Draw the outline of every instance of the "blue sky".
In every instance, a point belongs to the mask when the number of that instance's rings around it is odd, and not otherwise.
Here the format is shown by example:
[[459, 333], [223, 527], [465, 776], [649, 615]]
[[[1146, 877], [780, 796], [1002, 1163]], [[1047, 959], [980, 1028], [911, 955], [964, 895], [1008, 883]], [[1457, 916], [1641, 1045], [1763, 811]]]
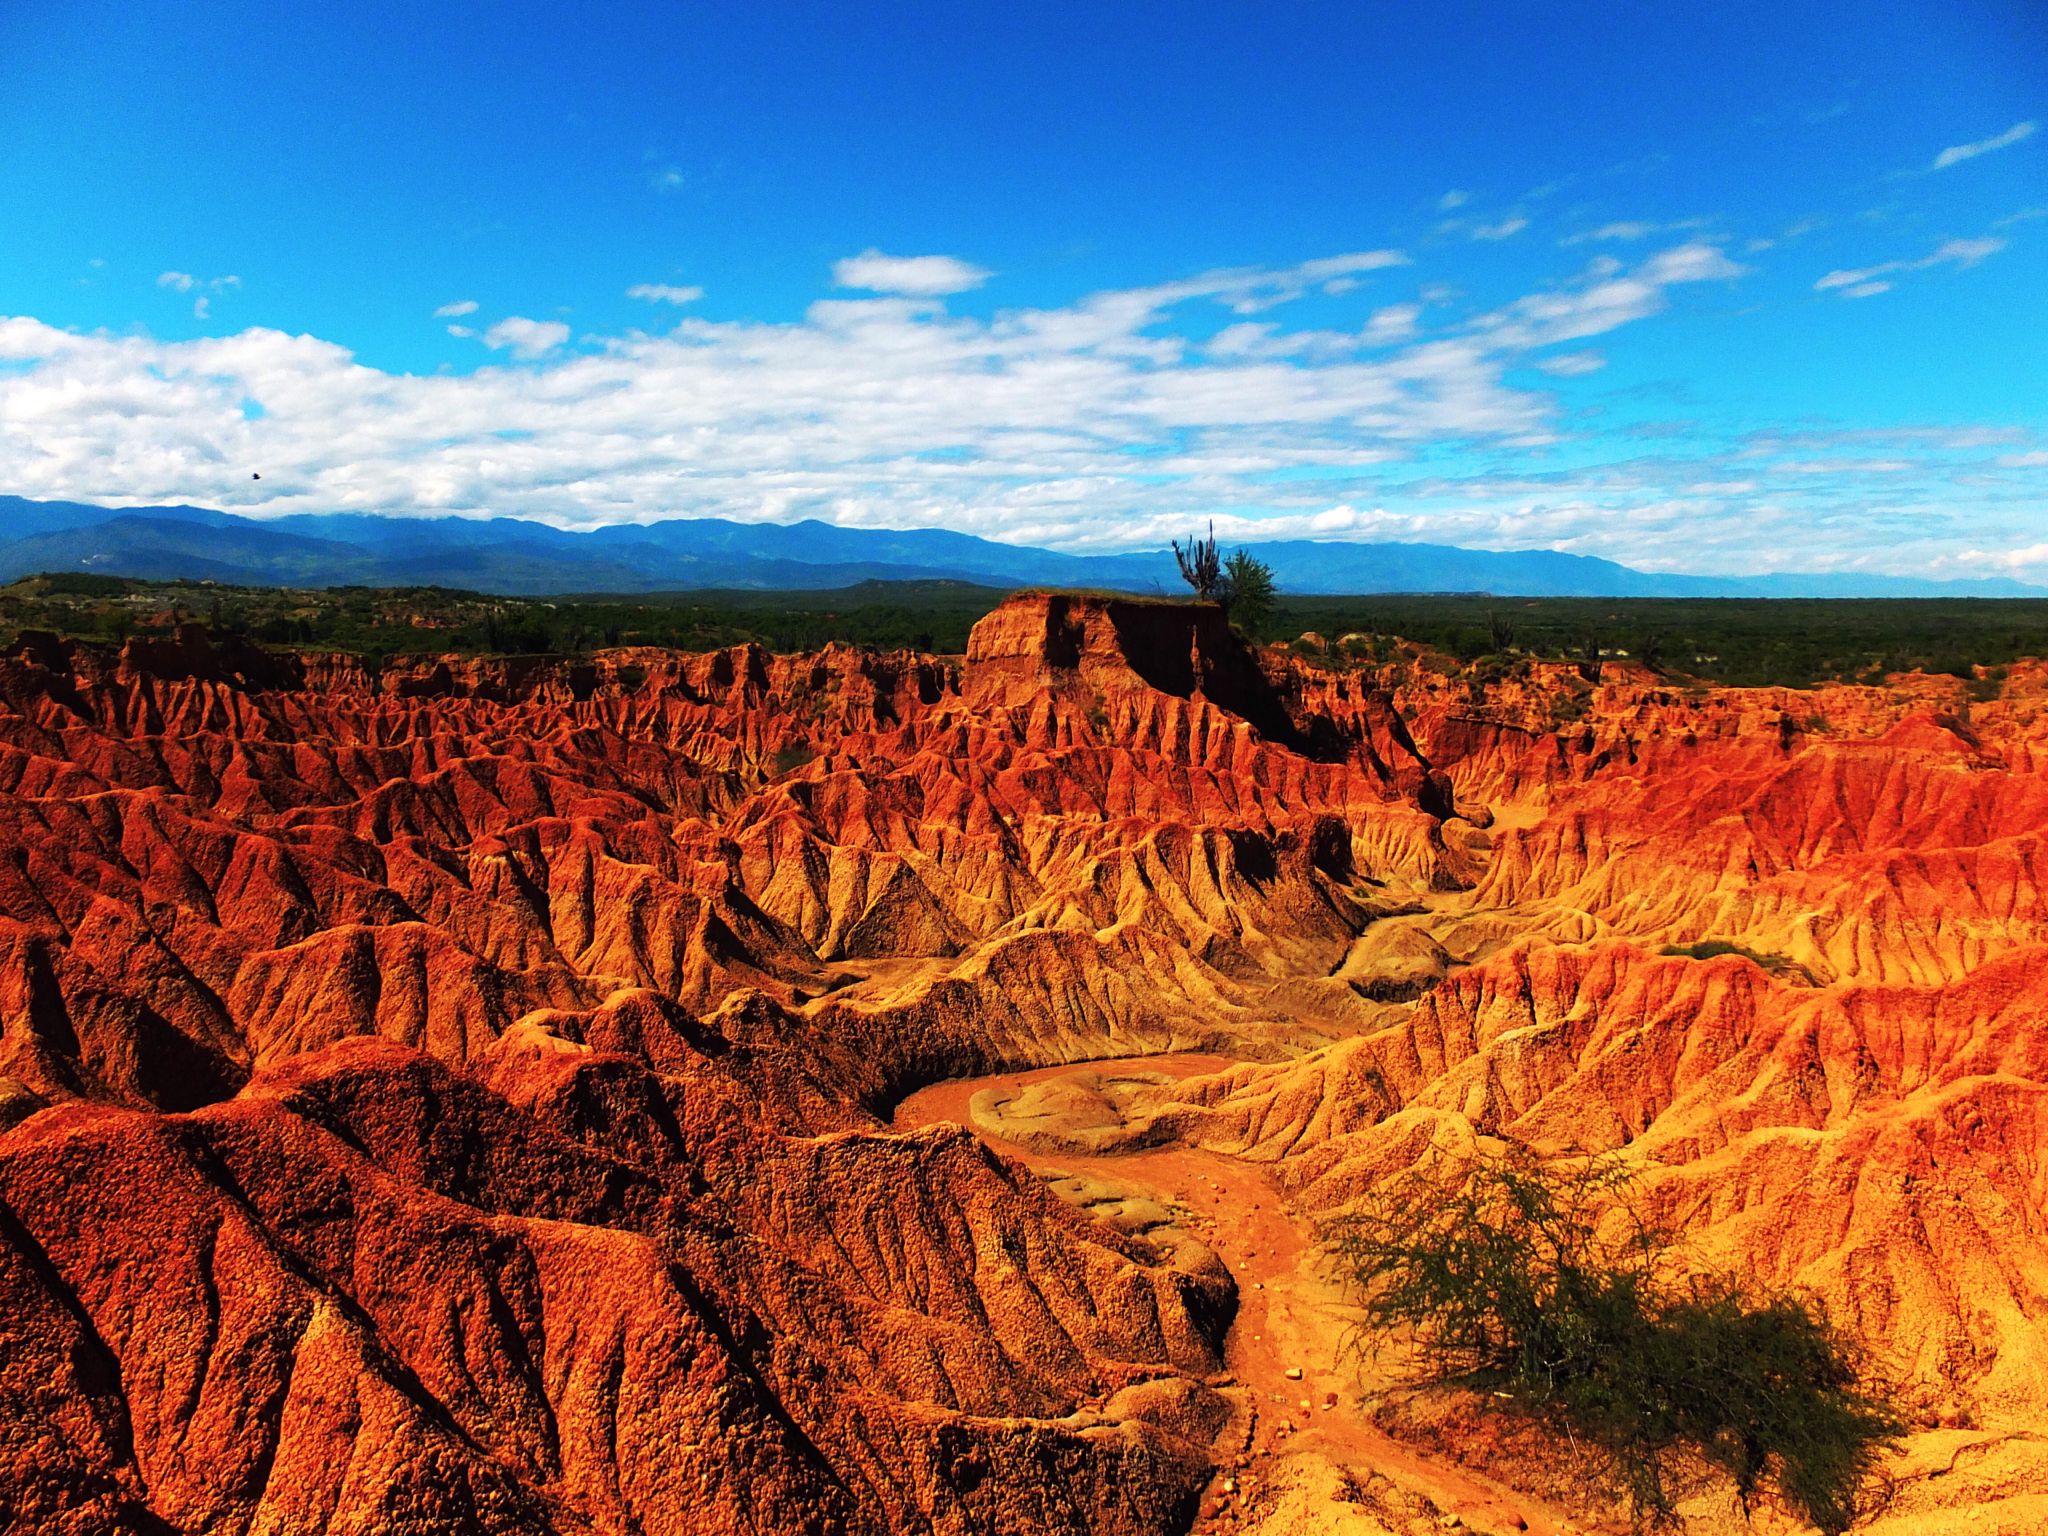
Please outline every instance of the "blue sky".
[[182, 499], [259, 513], [344, 509], [537, 516], [568, 526], [681, 514], [944, 527], [1080, 550], [1154, 544], [1195, 516], [1230, 532], [1576, 549], [1665, 570], [1871, 569], [2048, 580], [2048, 15], [2038, 3], [1840, 5], [930, 6], [875, 16], [823, 5], [655, 7], [152, 5], [0, 10], [0, 492], [130, 503]]

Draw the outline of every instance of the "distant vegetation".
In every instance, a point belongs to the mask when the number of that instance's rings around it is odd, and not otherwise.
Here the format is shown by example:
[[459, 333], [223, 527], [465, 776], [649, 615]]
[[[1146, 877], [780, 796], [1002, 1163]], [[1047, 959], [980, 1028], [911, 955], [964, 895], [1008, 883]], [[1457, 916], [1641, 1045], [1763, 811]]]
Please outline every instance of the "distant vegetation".
[[1815, 979], [1807, 969], [1782, 954], [1752, 950], [1730, 941], [1711, 939], [1680, 945], [1666, 945], [1659, 952], [1664, 955], [1704, 960], [1733, 955], [1749, 960], [1775, 977], [1800, 980], [1812, 985]]
[[1493, 654], [1525, 654], [1587, 662], [1629, 657], [1678, 675], [1734, 686], [1805, 686], [1828, 681], [1879, 681], [1890, 672], [1916, 670], [1970, 677], [1974, 666], [1996, 667], [2026, 656], [2048, 656], [2048, 599], [1520, 599], [1464, 594], [1433, 596], [1404, 594], [1369, 597], [1285, 597], [1278, 603], [1271, 633], [1283, 635], [1312, 631], [1328, 636], [1398, 634], [1468, 663]]
[[[1004, 590], [955, 581], [871, 582], [833, 591], [727, 591], [510, 599], [439, 587], [296, 589], [167, 582], [69, 573], [28, 578], [0, 588], [0, 633], [39, 628], [109, 640], [183, 619], [217, 623], [268, 645], [392, 654], [443, 651], [571, 654], [624, 643], [702, 649], [752, 640], [777, 651], [812, 649], [834, 640], [866, 646], [960, 653], [973, 623], [1004, 599]], [[1626, 658], [1651, 664], [1676, 679], [1744, 686], [1880, 679], [1889, 672], [1917, 669], [1971, 678], [1974, 666], [1996, 669], [2024, 656], [2048, 656], [2048, 599], [1516, 599], [1454, 594], [1359, 597], [1276, 596], [1262, 623], [1241, 596], [1233, 617], [1267, 638], [1323, 637], [1301, 653], [1316, 664], [1339, 666], [1395, 657], [1396, 636], [1426, 647], [1445, 669], [1469, 668], [1478, 679], [1531, 657], [1568, 660], [1595, 677], [1603, 661]], [[1994, 675], [1974, 682], [1987, 695], [1998, 687]]]
[[960, 653], [972, 626], [1004, 596], [992, 589], [944, 580], [866, 584], [834, 591], [712, 592], [537, 599], [493, 596], [440, 587], [291, 589], [135, 580], [69, 573], [29, 578], [0, 589], [0, 637], [33, 627], [107, 641], [189, 620], [210, 624], [275, 648], [340, 650], [377, 655], [453, 652], [569, 655], [626, 644], [703, 650], [753, 641], [779, 651], [816, 649], [834, 640], [877, 648]]
[[1331, 1230], [1332, 1247], [1356, 1287], [1366, 1345], [1388, 1336], [1405, 1339], [1427, 1375], [1505, 1396], [1596, 1454], [1641, 1525], [1672, 1524], [1682, 1483], [1699, 1467], [1730, 1478], [1746, 1511], [1767, 1491], [1828, 1533], [1847, 1529], [1882, 1450], [1902, 1429], [1901, 1421], [1860, 1382], [1856, 1354], [1817, 1304], [1794, 1295], [1742, 1288], [1727, 1279], [1677, 1279], [1668, 1236], [1643, 1223], [1628, 1206], [1625, 1179], [1609, 1164], [1562, 1169], [1521, 1154], [1409, 1174]]

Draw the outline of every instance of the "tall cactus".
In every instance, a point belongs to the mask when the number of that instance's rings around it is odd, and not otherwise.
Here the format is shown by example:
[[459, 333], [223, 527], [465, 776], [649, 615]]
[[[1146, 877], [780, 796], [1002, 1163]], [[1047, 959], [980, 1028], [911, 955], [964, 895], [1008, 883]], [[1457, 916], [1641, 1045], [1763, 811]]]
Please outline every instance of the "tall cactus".
[[1178, 540], [1173, 541], [1173, 548], [1182, 577], [1193, 588], [1198, 599], [1228, 604], [1228, 592], [1217, 542], [1214, 536], [1212, 519], [1209, 525], [1209, 533], [1206, 539], [1191, 536], [1185, 548]]

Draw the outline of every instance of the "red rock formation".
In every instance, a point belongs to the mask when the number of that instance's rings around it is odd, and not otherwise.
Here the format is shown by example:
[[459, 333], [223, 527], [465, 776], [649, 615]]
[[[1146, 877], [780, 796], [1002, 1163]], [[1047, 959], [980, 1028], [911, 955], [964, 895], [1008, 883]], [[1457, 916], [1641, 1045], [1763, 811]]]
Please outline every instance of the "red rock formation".
[[[24, 636], [0, 671], [0, 1526], [32, 1530], [1167, 1531], [1185, 1527], [1206, 1474], [1231, 1280], [1085, 1216], [959, 1131], [889, 1136], [874, 1115], [934, 1078], [1164, 1050], [1215, 1049], [1271, 1061], [1157, 1091], [1144, 1129], [1267, 1160], [1304, 1207], [1326, 1209], [1440, 1141], [1511, 1135], [1559, 1150], [1625, 1150], [1704, 1252], [1822, 1290], [1869, 1338], [1909, 1335], [1899, 1366], [1930, 1413], [2013, 1420], [2048, 1387], [2044, 1019], [2048, 670], [2020, 667], [1992, 706], [1925, 679], [1884, 690], [1683, 695], [1640, 673], [1601, 686], [1583, 722], [1547, 730], [1541, 673], [1475, 701], [1454, 679], [1322, 672], [1241, 647], [1210, 609], [1045, 595], [1015, 599], [978, 626], [964, 664], [907, 655], [611, 652], [580, 663], [443, 658], [370, 673], [348, 658], [274, 657], [194, 628], [111, 652]], [[1654, 955], [1705, 938], [1741, 942], [1780, 968]]]

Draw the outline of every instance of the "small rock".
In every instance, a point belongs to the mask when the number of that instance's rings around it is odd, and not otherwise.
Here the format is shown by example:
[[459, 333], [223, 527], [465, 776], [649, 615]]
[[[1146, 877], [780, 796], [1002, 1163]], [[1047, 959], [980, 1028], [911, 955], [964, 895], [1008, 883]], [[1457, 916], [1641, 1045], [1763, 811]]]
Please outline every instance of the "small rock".
[[1286, 1370], [1285, 1374], [1287, 1379], [1291, 1381], [1298, 1381], [1303, 1379], [1304, 1373], [1302, 1369], [1298, 1367], [1291, 1367]]

